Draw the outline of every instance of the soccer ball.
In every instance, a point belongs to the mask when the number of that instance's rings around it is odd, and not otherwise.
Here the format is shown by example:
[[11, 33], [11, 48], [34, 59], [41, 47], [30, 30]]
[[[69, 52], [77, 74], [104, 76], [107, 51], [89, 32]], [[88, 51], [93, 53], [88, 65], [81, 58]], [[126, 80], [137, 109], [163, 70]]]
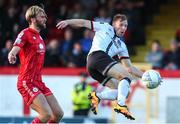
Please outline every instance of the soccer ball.
[[153, 89], [159, 86], [162, 81], [162, 79], [159, 73], [160, 72], [158, 72], [154, 70], [148, 70], [144, 72], [142, 76], [142, 82], [147, 88], [152, 89]]

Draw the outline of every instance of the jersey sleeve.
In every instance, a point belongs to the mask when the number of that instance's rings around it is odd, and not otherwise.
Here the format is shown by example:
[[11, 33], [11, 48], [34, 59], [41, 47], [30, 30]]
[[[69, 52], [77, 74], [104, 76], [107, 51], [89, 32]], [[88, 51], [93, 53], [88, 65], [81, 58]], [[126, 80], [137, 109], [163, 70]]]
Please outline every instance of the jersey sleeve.
[[18, 35], [13, 45], [16, 46], [18, 46], [22, 48], [26, 42], [27, 40], [26, 41], [27, 38], [24, 32], [25, 31], [21, 31]]
[[108, 23], [101, 22], [97, 22], [91, 21], [91, 28], [93, 31], [97, 31], [105, 29], [108, 25]]
[[125, 44], [122, 44], [122, 49], [123, 49], [118, 55], [119, 59], [129, 59], [129, 55], [128, 50]]

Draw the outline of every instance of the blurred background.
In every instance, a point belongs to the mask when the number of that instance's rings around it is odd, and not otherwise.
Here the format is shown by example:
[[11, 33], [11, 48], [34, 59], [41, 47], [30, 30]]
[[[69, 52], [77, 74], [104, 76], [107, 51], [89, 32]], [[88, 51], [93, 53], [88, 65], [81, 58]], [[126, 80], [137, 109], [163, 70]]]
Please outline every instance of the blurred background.
[[[20, 31], [28, 26], [24, 16], [27, 8], [32, 5], [39, 5], [43, 4], [48, 17], [47, 28], [40, 33], [45, 41], [47, 47], [43, 73], [44, 77], [44, 81], [54, 93], [63, 109], [65, 113], [62, 123], [148, 123], [180, 123], [180, 108], [178, 107], [180, 104], [180, 22], [180, 0], [64, 0], [0, 0], [0, 123], [29, 123], [36, 113], [28, 108], [24, 103], [16, 88], [16, 84], [18, 71], [19, 61], [14, 65], [9, 65], [7, 58], [8, 53], [12, 47], [14, 41]], [[83, 102], [85, 96], [81, 95], [85, 92], [89, 92], [92, 90], [100, 91], [105, 89], [90, 77], [86, 75], [82, 82], [82, 72], [86, 73], [85, 67], [86, 63], [86, 56], [90, 48], [94, 34], [95, 33], [90, 30], [82, 28], [79, 29], [68, 27], [63, 30], [57, 30], [55, 26], [58, 21], [66, 19], [79, 18], [87, 19], [95, 21], [107, 22], [111, 24], [112, 16], [118, 13], [124, 13], [128, 18], [128, 29], [125, 34], [126, 42], [133, 64], [143, 70], [156, 69], [160, 72], [164, 82], [156, 89], [152, 90], [146, 90], [140, 81], [133, 82], [129, 99], [127, 101], [130, 109], [137, 119], [134, 121], [130, 121], [123, 117], [122, 115], [114, 113], [112, 107], [114, 102], [102, 101], [99, 107], [99, 111], [97, 116], [93, 115], [89, 110], [88, 101], [86, 104], [88, 114], [80, 115], [73, 114], [82, 107], [76, 107], [76, 101]], [[86, 89], [76, 89], [76, 83], [86, 82], [91, 88], [86, 91]], [[78, 96], [82, 96], [82, 100], [77, 100], [76, 94]]]

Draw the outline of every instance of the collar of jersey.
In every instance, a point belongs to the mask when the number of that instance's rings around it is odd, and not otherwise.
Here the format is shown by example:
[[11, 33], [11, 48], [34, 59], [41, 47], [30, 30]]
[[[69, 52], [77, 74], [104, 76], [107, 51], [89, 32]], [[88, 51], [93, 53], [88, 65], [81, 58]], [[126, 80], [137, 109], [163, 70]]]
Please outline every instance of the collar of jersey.
[[117, 35], [115, 29], [114, 30], [114, 37], [116, 37], [121, 38], [121, 37]]
[[125, 40], [123, 36], [118, 36], [115, 31], [115, 28], [114, 31], [114, 39], [116, 37], [120, 38], [120, 40], [124, 42]]
[[32, 32], [38, 34], [40, 33], [35, 30], [31, 28], [28, 28], [30, 32]]

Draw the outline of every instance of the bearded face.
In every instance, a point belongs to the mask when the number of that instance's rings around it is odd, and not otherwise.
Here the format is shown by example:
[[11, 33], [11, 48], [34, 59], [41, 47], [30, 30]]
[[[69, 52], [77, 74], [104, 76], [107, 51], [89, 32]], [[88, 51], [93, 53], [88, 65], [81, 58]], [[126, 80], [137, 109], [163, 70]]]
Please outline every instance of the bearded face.
[[126, 30], [127, 30], [128, 23], [127, 20], [121, 21], [122, 20], [117, 20], [117, 21], [113, 23], [113, 27], [114, 27], [117, 35], [119, 36], [123, 36], [124, 35]]
[[41, 13], [38, 13], [35, 19], [35, 24], [37, 28], [41, 29], [45, 29], [46, 27], [47, 15], [43, 12], [39, 12]]

